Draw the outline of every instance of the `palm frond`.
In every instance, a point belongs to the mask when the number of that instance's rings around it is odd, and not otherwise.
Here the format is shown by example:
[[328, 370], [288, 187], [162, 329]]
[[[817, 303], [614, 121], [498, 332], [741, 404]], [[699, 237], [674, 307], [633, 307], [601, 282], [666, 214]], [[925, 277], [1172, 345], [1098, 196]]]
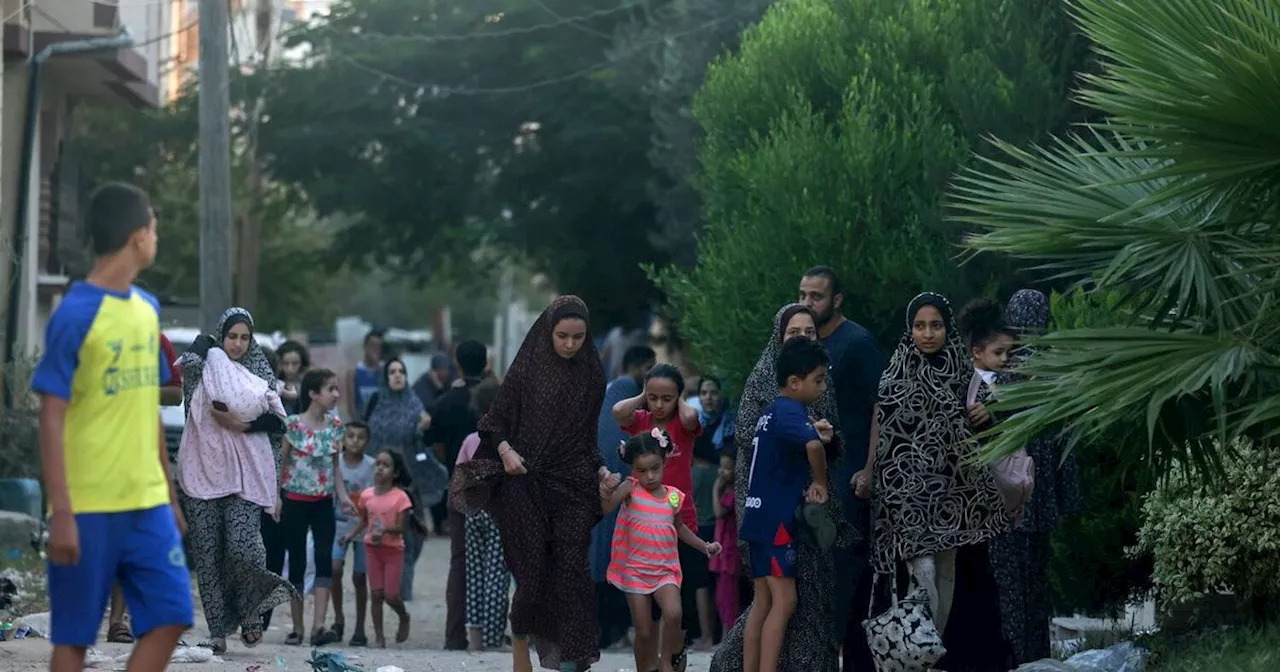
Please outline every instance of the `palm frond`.
[[1193, 318], [1231, 330], [1254, 319], [1257, 299], [1250, 294], [1257, 281], [1250, 269], [1248, 252], [1262, 241], [1254, 224], [1233, 222], [1229, 201], [1209, 193], [1190, 200], [1152, 204], [1149, 196], [1169, 184], [1169, 178], [1147, 178], [1167, 162], [1133, 155], [1141, 148], [1123, 138], [1093, 130], [1090, 137], [1059, 138], [1053, 147], [1026, 150], [995, 140], [1003, 158], [981, 158], [979, 166], [959, 174], [953, 187], [951, 203], [957, 220], [979, 227], [963, 243], [969, 249], [1004, 253], [1032, 261], [1055, 279], [1094, 283], [1101, 288], [1119, 288], [1134, 295], [1145, 296], [1157, 324], [1172, 319]]
[[1280, 182], [1280, 126], [1274, 122], [1280, 106], [1280, 2], [1262, 0], [1073, 0], [1072, 12], [1105, 61], [1104, 74], [1087, 77], [1083, 100], [1106, 113], [1121, 134], [1152, 141], [1144, 151], [1147, 156], [1170, 161], [1156, 174], [1161, 177], [1184, 176], [1200, 184], [1173, 183], [1161, 197], [1182, 198], [1190, 190], [1209, 186], [1242, 197], [1272, 192]]
[[1115, 428], [1143, 427], [1145, 439], [1125, 449], [1147, 451], [1151, 463], [1166, 465], [1177, 462], [1211, 470], [1218, 460], [1210, 445], [1215, 440], [1224, 445], [1238, 437], [1280, 434], [1280, 404], [1272, 401], [1280, 391], [1280, 358], [1254, 342], [1186, 331], [1167, 333], [1136, 327], [1103, 329], [1081, 329], [1051, 333], [1039, 341], [1043, 348], [1020, 369], [1031, 377], [1028, 381], [1002, 387], [996, 409], [1010, 414], [988, 434], [994, 439], [984, 449], [985, 460], [1007, 455], [1048, 430], [1059, 429], [1069, 433], [1071, 445], [1114, 437]]

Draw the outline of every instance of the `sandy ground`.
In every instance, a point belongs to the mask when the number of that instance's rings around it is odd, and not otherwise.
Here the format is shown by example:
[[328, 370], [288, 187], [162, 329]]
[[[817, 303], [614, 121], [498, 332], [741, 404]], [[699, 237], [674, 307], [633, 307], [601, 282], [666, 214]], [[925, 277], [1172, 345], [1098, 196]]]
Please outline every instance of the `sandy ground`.
[[[403, 645], [390, 644], [385, 650], [330, 645], [326, 650], [343, 650], [349, 663], [357, 664], [367, 672], [375, 672], [381, 666], [395, 665], [407, 672], [506, 672], [511, 670], [511, 655], [507, 653], [472, 653], [443, 651], [445, 579], [448, 565], [448, 539], [432, 539], [425, 547], [417, 566], [415, 578], [415, 599], [407, 605], [412, 618], [411, 639]], [[310, 648], [286, 646], [282, 643], [289, 630], [287, 607], [280, 607], [262, 644], [254, 649], [246, 649], [234, 638], [228, 639], [229, 649], [220, 662], [172, 664], [169, 669], [181, 672], [227, 671], [244, 672], [260, 665], [258, 672], [309, 672]], [[29, 671], [46, 669], [51, 646], [45, 639], [0, 642], [0, 670]], [[634, 672], [634, 661], [630, 652], [605, 652], [600, 662], [591, 668], [593, 672]], [[196, 626], [184, 639], [193, 646], [207, 635], [197, 599]], [[710, 653], [690, 653], [689, 672], [704, 672], [709, 669]], [[113, 657], [128, 654], [130, 645], [99, 643], [98, 650]], [[344, 592], [348, 628], [352, 627], [354, 616], [352, 590]], [[386, 617], [390, 634], [394, 632], [395, 616], [389, 612]], [[311, 602], [309, 597], [305, 613], [310, 625]], [[114, 669], [110, 665], [98, 669]], [[114, 668], [125, 669], [122, 663]]]

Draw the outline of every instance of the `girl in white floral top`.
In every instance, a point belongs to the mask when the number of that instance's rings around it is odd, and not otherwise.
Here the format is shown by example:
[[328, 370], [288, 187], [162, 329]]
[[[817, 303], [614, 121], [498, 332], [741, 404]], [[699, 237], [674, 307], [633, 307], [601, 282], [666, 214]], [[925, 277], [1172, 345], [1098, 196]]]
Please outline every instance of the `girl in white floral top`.
[[[299, 413], [286, 418], [286, 433], [282, 443], [281, 488], [284, 494], [277, 506], [276, 518], [281, 522], [289, 559], [289, 577], [301, 596], [306, 568], [306, 539], [309, 530], [314, 539], [315, 595], [311, 646], [319, 646], [336, 641], [332, 633], [324, 629], [332, 577], [331, 555], [335, 533], [334, 496], [344, 513], [355, 515], [355, 508], [346, 491], [339, 467], [343, 430], [341, 420], [331, 412], [340, 400], [336, 374], [326, 369], [311, 369], [302, 377], [299, 395]], [[304, 639], [303, 602], [299, 597], [292, 602], [293, 631], [286, 639], [287, 644], [300, 645]]]

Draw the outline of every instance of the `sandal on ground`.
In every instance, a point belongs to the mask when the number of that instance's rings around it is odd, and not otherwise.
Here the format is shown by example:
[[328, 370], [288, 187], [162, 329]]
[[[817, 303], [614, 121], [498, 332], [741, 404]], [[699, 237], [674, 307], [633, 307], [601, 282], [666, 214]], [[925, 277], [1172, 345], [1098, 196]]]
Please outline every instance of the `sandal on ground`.
[[215, 655], [220, 655], [226, 653], [227, 649], [225, 640], [217, 639], [211, 639], [200, 642], [197, 646], [200, 648], [210, 649]]
[[261, 642], [263, 634], [262, 632], [242, 630], [240, 637], [242, 644], [247, 648], [254, 648]]
[[395, 638], [396, 643], [403, 643], [408, 640], [410, 632], [410, 618], [407, 613], [404, 617], [400, 618]]
[[336, 621], [331, 625], [330, 631], [336, 639], [337, 642], [343, 640], [345, 624], [344, 621]]
[[672, 666], [673, 672], [686, 672], [688, 660], [687, 655], [687, 648], [673, 655], [672, 660]]
[[116, 643], [129, 644], [135, 641], [129, 625], [123, 622], [117, 622], [109, 626], [107, 638], [107, 642]]
[[368, 645], [368, 640], [364, 632], [358, 632], [354, 633], [349, 642], [349, 646], [354, 647], [364, 647]]
[[296, 632], [292, 632], [285, 638], [285, 644], [292, 646], [300, 646], [303, 641], [303, 637], [301, 633]]
[[334, 638], [333, 633], [322, 628], [317, 628], [313, 633], [310, 639], [310, 645], [314, 647], [319, 647], [340, 640]]

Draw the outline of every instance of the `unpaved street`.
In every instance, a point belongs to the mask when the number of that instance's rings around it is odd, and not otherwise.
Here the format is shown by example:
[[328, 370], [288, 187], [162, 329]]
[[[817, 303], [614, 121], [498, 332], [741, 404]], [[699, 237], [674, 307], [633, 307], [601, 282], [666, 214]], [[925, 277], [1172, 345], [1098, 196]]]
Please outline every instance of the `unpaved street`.
[[[380, 666], [395, 665], [408, 672], [510, 672], [510, 653], [473, 653], [443, 651], [445, 577], [448, 563], [448, 540], [434, 538], [426, 546], [418, 563], [414, 601], [407, 604], [412, 618], [411, 639], [404, 645], [390, 644], [387, 650], [330, 646], [325, 650], [342, 650], [350, 663], [361, 665], [366, 672], [375, 672]], [[181, 664], [171, 665], [170, 669], [179, 672], [229, 671], [244, 672], [256, 666], [263, 672], [311, 672], [305, 661], [311, 656], [311, 648], [284, 646], [283, 641], [289, 629], [287, 607], [277, 608], [276, 615], [262, 645], [252, 650], [242, 647], [236, 638], [229, 639], [229, 651], [222, 656], [222, 662]], [[44, 670], [47, 666], [49, 644], [45, 639], [0, 642], [0, 670]], [[593, 672], [632, 672], [634, 665], [631, 652], [606, 652], [599, 663], [592, 667]], [[703, 672], [709, 668], [710, 653], [693, 653], [688, 670], [692, 672]], [[184, 639], [193, 646], [206, 635], [197, 599], [197, 626]], [[98, 649], [112, 657], [127, 654], [131, 646], [101, 643]], [[347, 590], [346, 616], [349, 629], [354, 619], [351, 591]], [[396, 621], [394, 614], [387, 613], [389, 632], [393, 634]], [[310, 617], [311, 605], [309, 597], [305, 613]], [[122, 662], [116, 669], [124, 669]]]

